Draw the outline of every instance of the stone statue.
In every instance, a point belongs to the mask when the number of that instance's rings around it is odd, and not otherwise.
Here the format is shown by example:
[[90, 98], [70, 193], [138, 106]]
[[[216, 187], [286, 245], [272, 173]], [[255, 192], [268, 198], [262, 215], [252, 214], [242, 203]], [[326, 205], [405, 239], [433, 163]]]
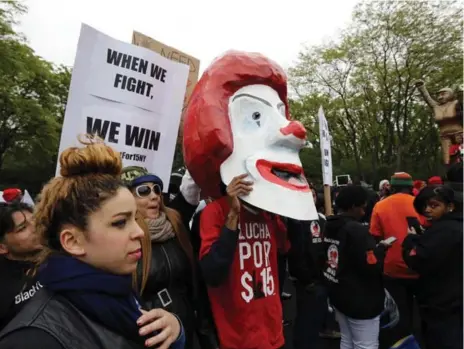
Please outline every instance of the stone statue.
[[431, 97], [422, 80], [415, 81], [416, 88], [418, 89], [425, 101], [433, 111], [435, 120], [439, 127], [440, 133], [441, 145], [444, 162], [447, 166], [450, 162], [450, 148], [457, 134], [462, 134], [463, 128], [462, 112], [460, 112], [461, 105], [455, 95], [452, 89], [448, 88], [444, 88], [438, 91], [438, 100], [436, 101]]

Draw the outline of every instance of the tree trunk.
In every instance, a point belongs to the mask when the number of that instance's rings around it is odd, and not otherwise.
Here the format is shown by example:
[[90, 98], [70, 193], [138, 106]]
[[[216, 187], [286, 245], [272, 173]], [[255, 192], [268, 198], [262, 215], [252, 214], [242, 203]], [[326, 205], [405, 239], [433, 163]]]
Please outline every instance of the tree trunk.
[[360, 179], [362, 175], [362, 169], [360, 157], [358, 149], [356, 142], [356, 137], [353, 137], [352, 144], [353, 147], [355, 160], [357, 173], [356, 174]]
[[379, 145], [379, 140], [378, 136], [374, 136], [373, 139], [374, 144], [374, 148], [371, 155], [372, 157], [371, 163], [372, 165], [372, 177], [371, 182], [375, 184], [378, 180], [378, 165]]
[[403, 145], [399, 142], [398, 146], [397, 147], [397, 154], [395, 170], [398, 171], [403, 171]]
[[2, 154], [0, 154], [0, 185], [2, 181], [1, 180], [1, 176], [3, 168], [4, 157], [4, 153]]

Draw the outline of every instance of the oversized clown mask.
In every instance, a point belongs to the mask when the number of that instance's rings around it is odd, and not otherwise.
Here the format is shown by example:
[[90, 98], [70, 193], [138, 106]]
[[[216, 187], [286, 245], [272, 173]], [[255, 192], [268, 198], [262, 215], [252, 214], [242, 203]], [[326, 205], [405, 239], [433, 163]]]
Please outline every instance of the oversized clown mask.
[[302, 220], [317, 219], [311, 191], [305, 178], [299, 156], [299, 152], [306, 140], [306, 129], [298, 122], [286, 120], [286, 107], [276, 91], [265, 85], [251, 85], [240, 88], [229, 100], [229, 115], [234, 147], [232, 153], [220, 167], [220, 173], [223, 181], [227, 186], [234, 177], [244, 173], [249, 175], [249, 180], [253, 181], [253, 191], [248, 195], [240, 198], [245, 202], [270, 212], [289, 217]]
[[285, 74], [277, 64], [261, 55], [232, 51], [219, 58], [207, 69], [194, 90], [187, 110], [184, 125], [184, 155], [186, 165], [195, 181], [206, 194], [213, 197], [220, 196], [220, 182], [228, 185], [236, 175], [246, 174], [253, 183], [253, 192], [239, 199], [253, 206], [283, 216], [301, 220], [312, 220], [318, 218], [311, 191], [304, 176], [299, 153], [306, 140], [306, 131], [301, 123], [289, 120], [286, 81]]

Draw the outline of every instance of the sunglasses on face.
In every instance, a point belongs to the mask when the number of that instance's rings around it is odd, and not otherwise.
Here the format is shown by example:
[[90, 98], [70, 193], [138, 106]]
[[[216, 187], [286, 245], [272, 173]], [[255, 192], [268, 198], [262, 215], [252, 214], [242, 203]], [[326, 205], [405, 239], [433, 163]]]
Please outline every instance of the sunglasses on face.
[[161, 189], [159, 185], [157, 184], [155, 184], [152, 186], [144, 184], [136, 187], [135, 190], [137, 196], [142, 198], [145, 197], [149, 196], [152, 192], [157, 195], [161, 195]]

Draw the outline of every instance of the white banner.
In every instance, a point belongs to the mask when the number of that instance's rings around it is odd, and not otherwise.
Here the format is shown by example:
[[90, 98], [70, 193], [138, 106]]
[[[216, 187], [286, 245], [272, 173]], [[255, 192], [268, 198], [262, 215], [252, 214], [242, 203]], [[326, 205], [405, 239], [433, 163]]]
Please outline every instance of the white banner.
[[322, 164], [323, 184], [331, 186], [333, 185], [332, 160], [331, 153], [331, 138], [329, 130], [327, 121], [324, 114], [322, 106], [321, 105], [318, 113], [319, 127], [320, 138], [321, 156]]
[[[148, 49], [119, 41], [108, 36], [87, 25], [82, 24], [71, 82], [60, 144], [59, 153], [71, 146], [78, 146], [77, 136], [84, 133], [99, 134], [107, 144], [121, 153], [124, 166], [141, 166], [163, 179], [165, 192], [168, 188], [189, 70], [189, 66], [168, 59]], [[57, 176], [59, 173], [59, 164], [57, 164]]]

